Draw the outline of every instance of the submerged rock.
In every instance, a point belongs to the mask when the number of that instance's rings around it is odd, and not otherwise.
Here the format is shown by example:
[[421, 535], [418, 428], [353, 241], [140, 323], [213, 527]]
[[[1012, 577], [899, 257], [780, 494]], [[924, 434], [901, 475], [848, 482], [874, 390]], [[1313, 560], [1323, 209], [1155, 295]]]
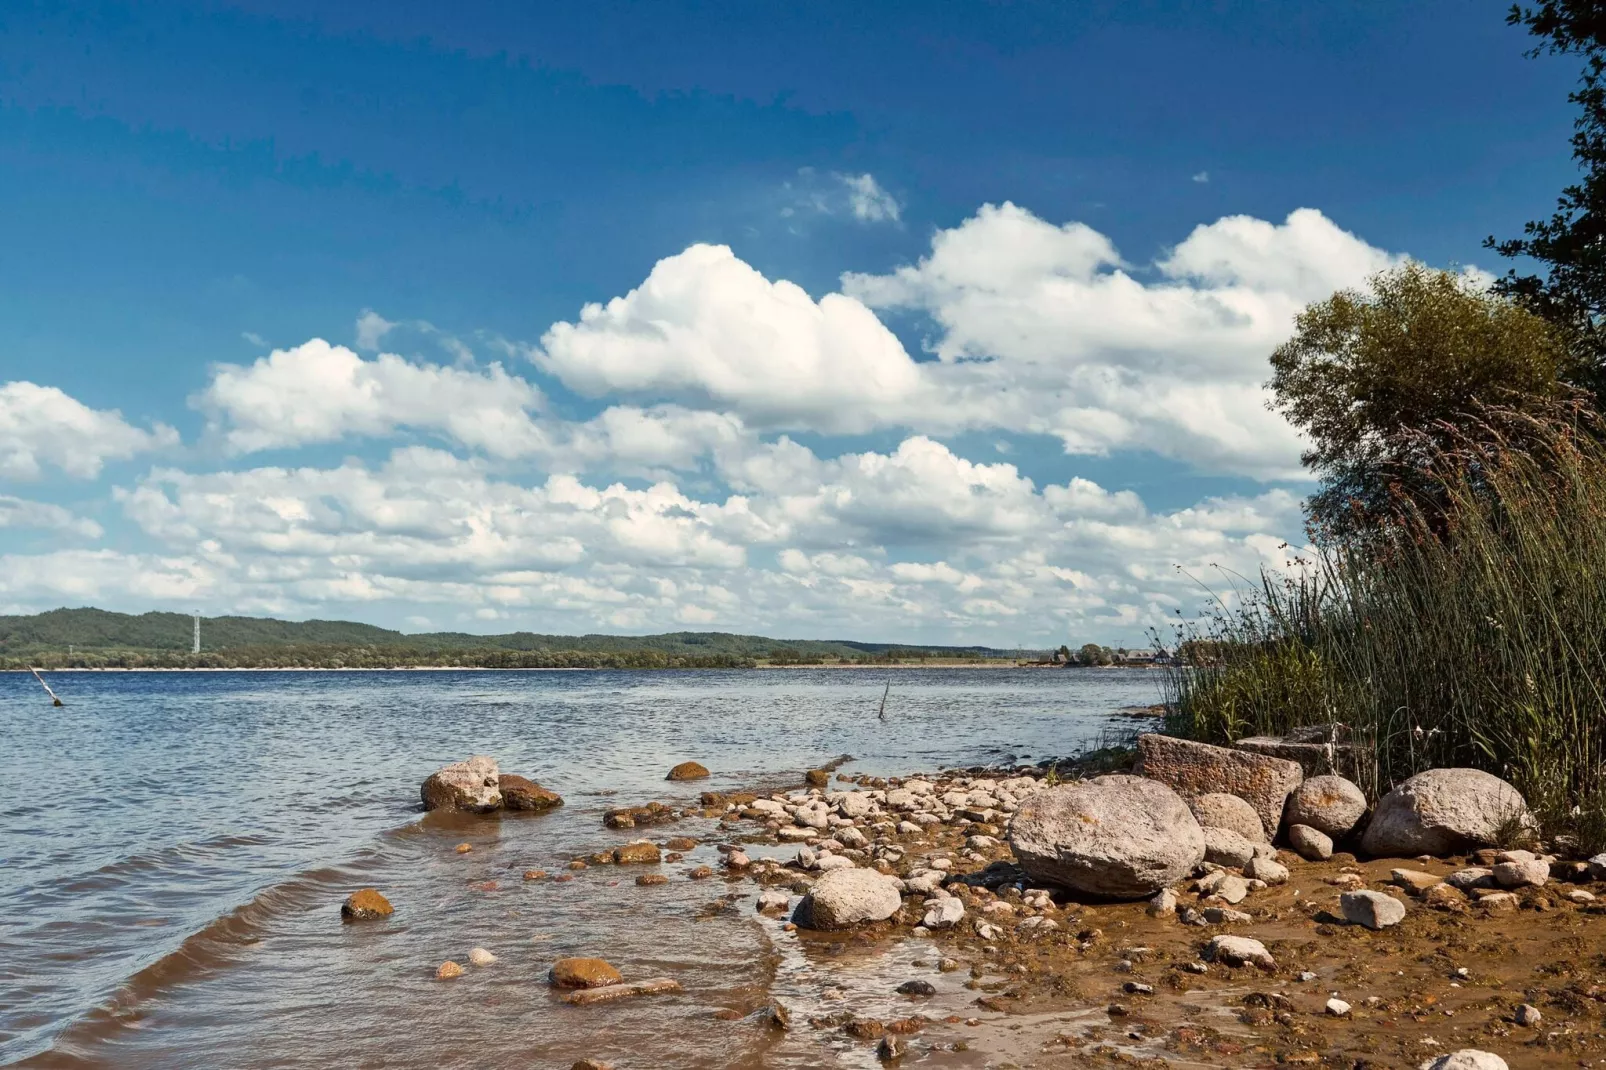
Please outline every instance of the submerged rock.
[[497, 762], [488, 756], [475, 756], [466, 760], [445, 766], [429, 776], [419, 789], [425, 810], [452, 809], [474, 812], [488, 812], [498, 809], [502, 805]]
[[465, 969], [458, 963], [448, 959], [438, 967], [436, 976], [438, 980], [449, 980], [461, 977]]
[[1304, 772], [1300, 765], [1292, 761], [1152, 733], [1139, 736], [1139, 775], [1165, 783], [1186, 798], [1196, 798], [1205, 794], [1225, 792], [1243, 799], [1254, 808], [1267, 835], [1273, 837], [1280, 826], [1287, 798], [1303, 780]]
[[569, 988], [589, 988], [606, 986], [620, 983], [623, 979], [618, 970], [604, 960], [597, 958], [572, 957], [556, 960], [549, 970], [549, 981], [554, 987]]
[[685, 781], [706, 778], [710, 776], [709, 770], [698, 762], [692, 761], [688, 761], [677, 764], [669, 772], [666, 779], [672, 781]]
[[1470, 847], [1496, 844], [1505, 833], [1534, 827], [1524, 799], [1510, 784], [1488, 773], [1471, 768], [1431, 769], [1407, 779], [1381, 800], [1361, 842], [1362, 849], [1374, 856], [1445, 855], [1459, 853]]
[[503, 808], [510, 810], [539, 812], [562, 806], [564, 801], [560, 795], [524, 777], [512, 774], [501, 774], [498, 779]]
[[1285, 817], [1288, 824], [1301, 824], [1315, 829], [1335, 839], [1341, 839], [1351, 833], [1365, 815], [1367, 804], [1365, 796], [1359, 787], [1344, 777], [1333, 775], [1311, 777], [1302, 782], [1290, 796], [1286, 805]]
[[646, 995], [682, 992], [682, 986], [675, 980], [668, 978], [657, 978], [638, 982], [618, 983], [585, 989], [571, 993], [564, 998], [566, 1003], [584, 1005]]
[[902, 904], [899, 880], [872, 870], [854, 868], [829, 872], [813, 885], [794, 911], [793, 921], [801, 927], [818, 930], [833, 930], [849, 928], [854, 925], [885, 920], [897, 912]]
[[370, 920], [388, 917], [394, 912], [393, 906], [384, 895], [372, 888], [364, 888], [353, 893], [342, 903], [341, 912], [343, 919], [353, 921]]
[[471, 964], [477, 967], [484, 967], [492, 964], [496, 961], [496, 957], [486, 949], [479, 947], [474, 947], [469, 953], [468, 957]]
[[661, 852], [658, 846], [648, 841], [637, 841], [615, 848], [612, 853], [613, 861], [617, 864], [642, 864], [657, 863], [661, 861]]
[[1091, 894], [1121, 898], [1145, 898], [1182, 879], [1205, 857], [1205, 836], [1190, 810], [1175, 792], [1155, 780], [1125, 775], [1111, 775], [1041, 790], [1023, 801], [1009, 827], [1009, 842], [1024, 870], [1035, 880]]

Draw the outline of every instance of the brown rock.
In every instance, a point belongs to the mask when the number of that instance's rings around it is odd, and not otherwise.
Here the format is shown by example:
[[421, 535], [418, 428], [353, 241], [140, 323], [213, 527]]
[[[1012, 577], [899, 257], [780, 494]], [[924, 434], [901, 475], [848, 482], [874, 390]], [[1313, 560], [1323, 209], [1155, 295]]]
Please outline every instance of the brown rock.
[[1431, 873], [1401, 868], [1391, 870], [1390, 881], [1414, 896], [1420, 896], [1436, 885], [1443, 883], [1443, 878]]
[[1467, 904], [1467, 899], [1463, 893], [1449, 884], [1441, 882], [1427, 889], [1422, 895], [1423, 903], [1431, 908], [1447, 911], [1458, 911], [1464, 909]]
[[702, 865], [695, 868], [688, 873], [688, 878], [692, 880], [700, 880], [707, 879], [713, 876], [713, 872], [712, 868], [706, 865]]
[[503, 774], [498, 778], [503, 807], [509, 810], [528, 811], [545, 811], [561, 806], [564, 800], [556, 793], [524, 777], [512, 774]]
[[855, 1018], [844, 1026], [844, 1032], [859, 1039], [877, 1039], [885, 1034], [885, 1024], [879, 1020], [871, 1018]]
[[1304, 771], [1297, 763], [1283, 759], [1149, 733], [1139, 736], [1139, 775], [1164, 783], [1186, 799], [1222, 792], [1237, 796], [1253, 806], [1268, 836], [1273, 836], [1280, 826], [1287, 798], [1303, 780]]
[[549, 971], [549, 981], [553, 986], [563, 988], [596, 988], [620, 983], [623, 979], [618, 970], [604, 960], [597, 958], [564, 958], [555, 961]]
[[341, 912], [343, 919], [353, 921], [377, 919], [390, 916], [394, 911], [393, 905], [379, 892], [372, 888], [364, 888], [353, 893], [342, 903]]
[[657, 873], [641, 874], [635, 879], [635, 883], [639, 886], [651, 886], [660, 885], [668, 883], [668, 876]]
[[717, 808], [722, 809], [729, 804], [744, 806], [756, 801], [758, 797], [757, 793], [748, 792], [728, 793], [712, 792], [702, 792], [699, 798], [700, 805], [706, 808]]
[[830, 775], [829, 771], [821, 769], [807, 771], [804, 778], [808, 787], [825, 787], [829, 785], [830, 781]]
[[547, 878], [548, 875], [545, 870], [526, 870], [523, 874], [523, 879], [527, 881], [541, 880]]
[[465, 842], [458, 844], [455, 848], [455, 853], [464, 854], [471, 852], [473, 848], [470, 843]]
[[657, 863], [661, 861], [661, 852], [657, 846], [647, 841], [638, 841], [615, 848], [612, 853], [613, 861], [618, 864], [634, 864]]
[[676, 765], [669, 772], [666, 779], [672, 781], [684, 781], [707, 778], [711, 775], [708, 769], [695, 761], [687, 761]]
[[664, 846], [666, 850], [680, 852], [684, 852], [694, 849], [698, 843], [696, 839], [689, 837], [673, 837], [666, 842]]
[[571, 1070], [614, 1070], [613, 1064], [599, 1059], [590, 1058], [586, 1058], [577, 1061], [571, 1065]]
[[441, 964], [437, 971], [437, 979], [442, 980], [450, 980], [461, 976], [464, 972], [463, 968], [459, 963], [449, 960]]
[[615, 808], [605, 811], [603, 820], [606, 827], [620, 829], [667, 823], [677, 819], [674, 810], [662, 802], [654, 801], [643, 806]]
[[682, 986], [675, 980], [668, 978], [658, 978], [637, 982], [612, 984], [574, 992], [565, 997], [565, 1002], [577, 1005], [583, 1005], [645, 995], [682, 992]]

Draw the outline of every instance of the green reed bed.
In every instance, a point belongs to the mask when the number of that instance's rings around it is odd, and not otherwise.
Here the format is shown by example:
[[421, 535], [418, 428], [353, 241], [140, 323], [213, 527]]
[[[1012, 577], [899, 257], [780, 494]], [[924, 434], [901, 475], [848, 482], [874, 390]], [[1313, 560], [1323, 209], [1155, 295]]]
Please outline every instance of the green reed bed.
[[1606, 453], [1598, 439], [1555, 428], [1535, 435], [1531, 427], [1523, 448], [1471, 447], [1437, 457], [1430, 505], [1406, 506], [1388, 529], [1328, 542], [1303, 569], [1265, 577], [1188, 637], [1192, 664], [1169, 675], [1172, 732], [1214, 742], [1314, 725], [1342, 725], [1357, 746], [1356, 780], [1374, 798], [1414, 772], [1441, 766], [1475, 766], [1507, 778], [1523, 791], [1550, 835], [1574, 835], [1587, 850], [1606, 849]]

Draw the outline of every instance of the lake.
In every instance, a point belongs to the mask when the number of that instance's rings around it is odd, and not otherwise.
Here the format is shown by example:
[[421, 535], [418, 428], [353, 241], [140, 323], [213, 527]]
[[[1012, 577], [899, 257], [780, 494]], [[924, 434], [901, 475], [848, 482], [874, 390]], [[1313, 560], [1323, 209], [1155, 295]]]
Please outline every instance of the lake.
[[[0, 673], [4, 823], [0, 838], [0, 1063], [42, 1067], [565, 1067], [585, 1055], [616, 1059], [623, 1066], [684, 1067], [857, 1065], [858, 1052], [827, 1050], [804, 1029], [778, 1037], [748, 1022], [715, 1020], [720, 1009], [745, 1011], [775, 994], [807, 1004], [823, 983], [817, 966], [778, 947], [773, 930], [752, 914], [752, 884], [684, 880], [684, 870], [717, 862], [715, 822], [699, 818], [639, 832], [656, 840], [685, 834], [705, 840], [683, 863], [660, 866], [671, 883], [645, 889], [614, 867], [593, 867], [567, 883], [522, 881], [523, 870], [548, 869], [636, 836], [602, 828], [604, 808], [650, 801], [691, 804], [701, 791], [798, 785], [800, 771], [849, 753], [848, 772], [892, 776], [947, 766], [1009, 763], [1070, 754], [1104, 735], [1135, 727], [1117, 708], [1159, 702], [1160, 674], [1146, 670], [800, 669], [763, 671], [61, 673], [49, 678], [68, 705], [53, 709], [31, 676]], [[568, 805], [550, 814], [423, 817], [418, 784], [436, 767], [479, 753], [564, 795]], [[584, 1009], [560, 1004], [543, 980], [552, 959], [573, 953], [604, 956], [631, 977], [674, 976], [686, 993]], [[389, 922], [342, 926], [337, 907], [352, 889], [378, 886], [397, 907]], [[435, 980], [436, 966], [488, 947], [500, 961], [451, 983]], [[688, 785], [664, 782], [669, 766], [691, 758], [714, 776]], [[890, 681], [884, 721], [876, 713]]]

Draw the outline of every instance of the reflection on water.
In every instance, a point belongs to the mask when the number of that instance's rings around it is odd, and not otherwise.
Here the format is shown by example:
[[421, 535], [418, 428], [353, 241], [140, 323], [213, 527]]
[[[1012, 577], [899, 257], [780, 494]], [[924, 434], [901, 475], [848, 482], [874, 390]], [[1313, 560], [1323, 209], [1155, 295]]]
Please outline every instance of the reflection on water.
[[[1143, 671], [927, 670], [636, 673], [582, 672], [60, 674], [55, 681], [68, 706], [52, 710], [30, 678], [0, 674], [5, 829], [0, 838], [0, 1060], [36, 1066], [558, 1066], [589, 1055], [663, 1067], [812, 1066], [827, 1057], [798, 1038], [777, 1039], [752, 1022], [715, 1020], [715, 1010], [753, 1010], [775, 989], [809, 1000], [794, 962], [742, 900], [716, 913], [720, 897], [750, 887], [685, 880], [686, 870], [717, 860], [712, 841], [662, 869], [670, 884], [637, 888], [634, 869], [592, 868], [570, 882], [523, 882], [521, 875], [633, 837], [601, 828], [604, 807], [653, 799], [689, 803], [700, 790], [748, 787], [849, 752], [853, 770], [883, 774], [1065, 754], [1103, 731], [1115, 707], [1156, 701], [1156, 676]], [[419, 818], [416, 787], [436, 766], [479, 752], [564, 794], [569, 804], [553, 814]], [[675, 976], [686, 994], [583, 1009], [558, 1003], [543, 981], [548, 964], [564, 954], [601, 954], [631, 977]], [[362, 885], [379, 886], [398, 908], [389, 923], [341, 926], [338, 902]], [[435, 967], [477, 945], [492, 949], [499, 961], [449, 984], [435, 981]], [[704, 762], [715, 776], [693, 785], [663, 782], [667, 767], [686, 758]], [[647, 834], [711, 836], [712, 823], [694, 819]], [[890, 678], [886, 721], [874, 715]]]

